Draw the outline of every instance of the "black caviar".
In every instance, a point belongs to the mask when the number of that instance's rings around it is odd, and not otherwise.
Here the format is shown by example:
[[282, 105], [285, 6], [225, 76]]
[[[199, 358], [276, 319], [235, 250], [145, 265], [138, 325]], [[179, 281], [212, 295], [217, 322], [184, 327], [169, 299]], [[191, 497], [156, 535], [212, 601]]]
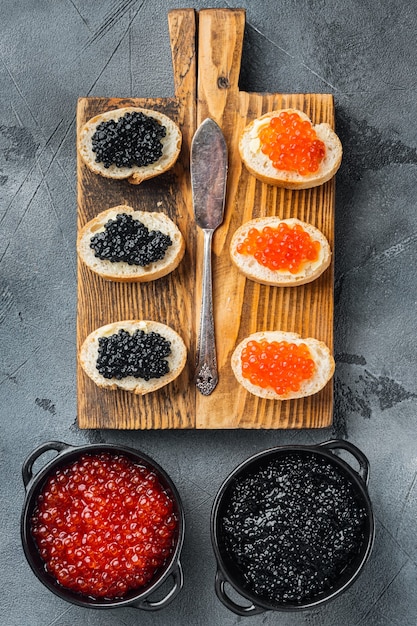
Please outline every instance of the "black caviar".
[[243, 586], [257, 597], [273, 604], [298, 604], [313, 600], [320, 594], [331, 589], [340, 577], [358, 555], [365, 536], [366, 510], [358, 500], [351, 482], [330, 462], [316, 455], [295, 453], [288, 456], [274, 459], [252, 473], [238, 478], [229, 494], [228, 503], [221, 521], [221, 539], [228, 557], [237, 569]]
[[118, 332], [108, 337], [100, 337], [96, 367], [100, 374], [107, 378], [115, 378], [119, 380], [131, 375], [136, 378], [141, 378], [148, 382], [151, 378], [160, 378], [169, 372], [169, 365], [165, 358], [171, 353], [171, 343], [161, 335], [153, 331], [147, 333], [142, 330], [137, 330], [132, 334], [121, 328]]
[[96, 156], [96, 162], [100, 162], [108, 169], [113, 163], [118, 167], [146, 166], [156, 162], [162, 156], [163, 148], [161, 140], [166, 134], [166, 128], [157, 119], [137, 111], [127, 113], [116, 120], [112, 119], [98, 124], [96, 130], [92, 136], [92, 150]]
[[170, 236], [156, 230], [149, 230], [140, 220], [134, 219], [128, 214], [121, 213], [106, 223], [103, 231], [96, 234], [90, 239], [90, 246], [94, 251], [97, 258], [114, 262], [124, 261], [131, 265], [136, 265], [144, 267], [152, 263], [163, 259], [169, 246], [173, 245]]

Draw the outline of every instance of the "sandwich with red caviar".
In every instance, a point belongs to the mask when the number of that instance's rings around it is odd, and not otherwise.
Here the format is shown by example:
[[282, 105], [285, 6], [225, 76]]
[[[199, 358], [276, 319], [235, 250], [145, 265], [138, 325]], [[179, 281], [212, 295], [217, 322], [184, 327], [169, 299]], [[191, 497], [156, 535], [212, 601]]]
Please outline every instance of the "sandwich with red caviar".
[[305, 189], [319, 186], [331, 179], [340, 167], [342, 156], [342, 146], [339, 138], [328, 123], [313, 125], [310, 119], [304, 112], [294, 109], [284, 109], [267, 113], [249, 123], [245, 128], [240, 138], [239, 151], [243, 162], [250, 173], [263, 182], [289, 189]]
[[329, 243], [324, 234], [317, 228], [296, 218], [281, 219], [275, 216], [252, 219], [242, 225], [233, 235], [230, 246], [231, 259], [239, 270], [248, 278], [262, 284], [274, 286], [295, 286], [305, 284], [316, 279], [329, 267], [331, 260], [331, 251]]
[[257, 332], [250, 335], [240, 342], [232, 354], [231, 363], [233, 372], [238, 382], [249, 392], [258, 397], [275, 400], [284, 400], [295, 399], [309, 396], [319, 392], [332, 378], [335, 368], [335, 361], [328, 346], [323, 342], [311, 337], [303, 338], [299, 334], [275, 330]]

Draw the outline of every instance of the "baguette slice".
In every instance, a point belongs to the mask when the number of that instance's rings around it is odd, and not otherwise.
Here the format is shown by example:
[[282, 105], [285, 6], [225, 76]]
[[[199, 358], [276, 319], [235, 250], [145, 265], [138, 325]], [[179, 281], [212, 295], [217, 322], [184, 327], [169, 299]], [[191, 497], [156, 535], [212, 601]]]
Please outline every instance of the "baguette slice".
[[[320, 391], [330, 380], [334, 374], [335, 366], [334, 359], [328, 347], [325, 343], [314, 338], [302, 338], [299, 334], [281, 331], [260, 331], [252, 334], [243, 340], [235, 349], [231, 358], [231, 363], [232, 369], [237, 380], [246, 390], [253, 394], [262, 398], [278, 400], [286, 400], [306, 397], [314, 394]], [[316, 365], [316, 369], [311, 379], [302, 382], [299, 390], [295, 392], [291, 391], [284, 396], [277, 394], [275, 390], [271, 387], [267, 388], [262, 388], [251, 383], [248, 379], [243, 377], [242, 370], [241, 356], [243, 348], [252, 340], [259, 341], [265, 340], [268, 342], [278, 342], [285, 341], [289, 343], [301, 344], [302, 343], [306, 344], [309, 348]]]
[[[125, 107], [100, 114], [90, 119], [82, 128], [79, 134], [77, 145], [79, 153], [87, 167], [95, 173], [105, 177], [119, 180], [126, 179], [133, 184], [139, 184], [143, 181], [159, 175], [165, 172], [173, 166], [179, 155], [182, 142], [182, 134], [178, 126], [167, 116], [157, 111], [136, 107]], [[167, 129], [166, 136], [162, 138], [163, 152], [159, 160], [152, 164], [144, 166], [118, 167], [113, 163], [108, 169], [101, 163], [96, 161], [95, 154], [92, 150], [92, 138], [98, 124], [112, 119], [116, 120], [129, 112], [140, 112], [156, 119]]]
[[324, 142], [326, 149], [326, 154], [317, 172], [306, 175], [301, 175], [297, 172], [292, 172], [276, 169], [267, 155], [263, 154], [260, 149], [259, 133], [262, 127], [267, 126], [272, 118], [277, 116], [284, 111], [291, 113], [298, 113], [303, 120], [311, 122], [309, 118], [304, 112], [294, 109], [284, 109], [267, 113], [248, 124], [241, 135], [239, 143], [239, 150], [241, 158], [249, 172], [262, 182], [289, 189], [305, 189], [321, 185], [332, 178], [340, 167], [342, 156], [342, 146], [338, 137], [328, 123], [323, 123], [313, 126], [319, 139]]
[[[186, 347], [181, 337], [170, 327], [162, 323], [148, 320], [129, 320], [111, 323], [101, 327], [89, 334], [82, 344], [79, 355], [80, 364], [87, 375], [100, 387], [112, 390], [119, 388], [139, 395], [143, 395], [154, 391], [166, 385], [178, 377], [185, 366], [187, 355]], [[147, 333], [154, 332], [160, 334], [171, 343], [171, 353], [166, 359], [169, 366], [169, 372], [160, 378], [152, 378], [148, 381], [132, 376], [128, 376], [120, 380], [114, 378], [108, 379], [101, 375], [96, 367], [99, 343], [99, 337], [108, 337], [117, 333], [121, 328], [132, 334], [139, 329]]]
[[[182, 260], [185, 250], [185, 243], [181, 232], [168, 216], [163, 213], [155, 212], [137, 211], [126, 205], [121, 205], [109, 209], [102, 212], [89, 222], [81, 229], [77, 238], [77, 251], [81, 259], [91, 270], [105, 279], [120, 282], [147, 282], [155, 280], [168, 274], [174, 270]], [[150, 230], [157, 230], [171, 237], [172, 245], [167, 248], [164, 258], [146, 266], [130, 265], [124, 261], [114, 262], [96, 257], [94, 251], [90, 246], [91, 238], [96, 234], [105, 230], [105, 225], [110, 220], [116, 218], [118, 214], [130, 214], [132, 218], [141, 222]]]
[[[331, 250], [327, 239], [321, 231], [312, 225], [301, 221], [296, 218], [290, 218], [282, 220], [276, 216], [256, 218], [247, 222], [237, 229], [232, 238], [230, 246], [230, 256], [236, 266], [245, 276], [254, 281], [262, 284], [274, 286], [296, 286], [305, 284], [316, 279], [329, 267], [331, 260]], [[320, 245], [319, 258], [315, 261], [307, 261], [299, 272], [294, 274], [287, 270], [273, 270], [260, 264], [253, 255], [242, 254], [237, 251], [237, 247], [246, 237], [251, 228], [255, 228], [260, 231], [266, 226], [277, 228], [282, 221], [291, 227], [298, 225], [308, 232], [313, 241], [319, 241]]]

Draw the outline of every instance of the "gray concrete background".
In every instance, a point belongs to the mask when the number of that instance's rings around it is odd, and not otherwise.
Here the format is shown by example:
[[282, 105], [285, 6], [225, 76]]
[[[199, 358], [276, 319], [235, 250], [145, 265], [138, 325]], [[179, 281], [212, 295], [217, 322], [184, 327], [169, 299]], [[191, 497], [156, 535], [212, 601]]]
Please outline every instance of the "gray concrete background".
[[[215, 565], [209, 539], [209, 516], [213, 498], [222, 480], [241, 460], [267, 447], [290, 442], [308, 444], [339, 436], [359, 446], [371, 461], [370, 493], [376, 516], [375, 549], [360, 579], [341, 597], [322, 608], [301, 614], [269, 613], [247, 619], [248, 624], [331, 626], [415, 626], [417, 622], [417, 541], [416, 537], [417, 471], [415, 402], [417, 393], [416, 275], [417, 205], [416, 195], [417, 159], [416, 107], [417, 75], [417, 5], [414, 0], [373, 0], [194, 2], [193, 7], [243, 7], [248, 11], [240, 88], [250, 91], [331, 92], [335, 97], [338, 130], [346, 153], [337, 177], [335, 350], [336, 356], [334, 427], [322, 431], [208, 432], [151, 432], [81, 431], [77, 428], [75, 394], [76, 206], [75, 106], [79, 95], [170, 97], [173, 87], [166, 11], [185, 6], [177, 0], [2, 0], [0, 34], [0, 296], [1, 510], [0, 543], [2, 592], [0, 623], [5, 626], [151, 625], [225, 626], [245, 622], [218, 603], [213, 588]], [[180, 596], [162, 612], [150, 614], [127, 608], [114, 611], [80, 609], [56, 598], [36, 580], [24, 558], [19, 539], [19, 518], [24, 495], [20, 474], [22, 460], [37, 445], [52, 438], [76, 444], [100, 441], [128, 444], [154, 457], [170, 473], [184, 500], [188, 531], [182, 556], [186, 583]]]

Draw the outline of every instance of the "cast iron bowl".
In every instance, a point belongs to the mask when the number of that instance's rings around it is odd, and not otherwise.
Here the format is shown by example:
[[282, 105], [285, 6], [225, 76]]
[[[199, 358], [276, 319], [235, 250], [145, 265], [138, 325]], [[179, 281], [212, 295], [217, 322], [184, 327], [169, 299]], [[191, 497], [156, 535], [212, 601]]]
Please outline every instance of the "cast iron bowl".
[[[211, 539], [218, 566], [215, 579], [215, 590], [218, 597], [225, 606], [238, 615], [249, 616], [269, 610], [280, 611], [299, 611], [314, 608], [337, 597], [349, 587], [359, 576], [372, 551], [375, 529], [372, 507], [367, 488], [369, 473], [369, 463], [365, 455], [354, 445], [342, 440], [332, 440], [313, 446], [280, 446], [257, 453], [242, 463], [228, 476], [219, 489], [213, 504], [211, 516]], [[313, 455], [330, 462], [341, 476], [349, 482], [354, 491], [356, 501], [365, 508], [364, 537], [356, 556], [337, 580], [334, 580], [330, 589], [302, 602], [285, 603], [263, 598], [253, 592], [245, 581], [239, 566], [226, 551], [221, 526], [231, 494], [237, 481], [247, 475], [255, 472], [269, 461], [282, 458], [295, 453], [304, 458], [303, 463], [308, 471], [308, 460]], [[359, 464], [358, 472], [345, 461], [334, 453], [333, 450], [343, 450], [349, 452]], [[246, 602], [242, 605], [228, 594], [226, 584], [230, 585]]]
[[[95, 444], [75, 447], [59, 441], [51, 441], [43, 444], [34, 450], [23, 463], [22, 475], [26, 493], [21, 518], [21, 539], [26, 558], [35, 575], [45, 586], [62, 599], [77, 605], [90, 608], [105, 609], [127, 606], [152, 611], [164, 608], [178, 595], [183, 585], [183, 575], [180, 559], [180, 555], [184, 538], [185, 526], [184, 511], [178, 491], [167, 473], [150, 457], [132, 448], [110, 444]], [[170, 557], [165, 565], [145, 587], [131, 591], [121, 599], [95, 599], [64, 588], [46, 571], [30, 530], [30, 522], [38, 496], [45, 484], [48, 477], [59, 468], [73, 462], [86, 453], [98, 454], [103, 452], [124, 455], [133, 461], [154, 471], [160, 482], [174, 502], [174, 508], [178, 521], [174, 546]], [[38, 457], [49, 451], [59, 452], [53, 459], [46, 463], [38, 473], [33, 474], [33, 466]], [[172, 580], [172, 586], [162, 599], [154, 600], [148, 598], [165, 583], [170, 576]]]

